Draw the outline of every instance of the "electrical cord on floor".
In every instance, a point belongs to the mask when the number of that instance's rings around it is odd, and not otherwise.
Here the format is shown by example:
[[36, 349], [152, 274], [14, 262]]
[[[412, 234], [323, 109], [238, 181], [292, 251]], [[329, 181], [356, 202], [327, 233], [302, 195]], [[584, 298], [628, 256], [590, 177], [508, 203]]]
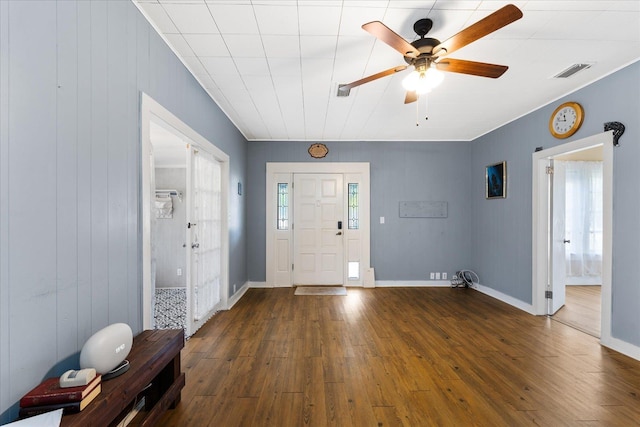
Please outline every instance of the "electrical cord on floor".
[[474, 271], [470, 270], [460, 270], [453, 275], [451, 279], [451, 286], [455, 288], [458, 287], [474, 287], [474, 283], [479, 283], [479, 277]]

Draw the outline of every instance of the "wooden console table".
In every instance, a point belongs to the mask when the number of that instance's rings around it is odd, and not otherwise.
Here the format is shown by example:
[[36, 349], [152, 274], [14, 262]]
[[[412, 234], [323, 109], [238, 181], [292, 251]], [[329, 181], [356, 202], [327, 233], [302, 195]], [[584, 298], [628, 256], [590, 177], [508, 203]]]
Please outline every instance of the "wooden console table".
[[102, 393], [80, 413], [63, 416], [61, 426], [89, 426], [104, 427], [114, 425], [125, 416], [138, 398], [145, 396], [145, 408], [135, 419], [133, 425], [146, 426], [155, 426], [168, 408], [173, 408], [180, 402], [181, 391], [185, 384], [185, 374], [181, 372], [180, 352], [184, 345], [184, 333], [181, 328], [171, 330], [146, 330], [134, 338], [131, 352], [126, 359], [130, 362], [130, 370], [120, 376], [102, 383]]

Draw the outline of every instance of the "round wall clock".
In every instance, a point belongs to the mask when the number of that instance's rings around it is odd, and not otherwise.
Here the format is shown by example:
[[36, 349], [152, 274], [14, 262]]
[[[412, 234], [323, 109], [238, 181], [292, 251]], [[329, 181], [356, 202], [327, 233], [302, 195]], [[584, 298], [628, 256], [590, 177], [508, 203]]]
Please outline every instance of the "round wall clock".
[[576, 102], [565, 102], [556, 108], [552, 114], [549, 121], [549, 130], [554, 137], [562, 139], [569, 137], [575, 133], [581, 126], [584, 119], [584, 111], [581, 105]]

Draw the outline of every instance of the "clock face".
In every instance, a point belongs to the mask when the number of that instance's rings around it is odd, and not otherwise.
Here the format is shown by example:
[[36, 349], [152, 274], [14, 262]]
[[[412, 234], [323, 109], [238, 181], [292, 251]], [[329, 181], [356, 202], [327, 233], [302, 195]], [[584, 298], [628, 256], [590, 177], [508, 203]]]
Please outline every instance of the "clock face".
[[583, 111], [580, 105], [574, 102], [569, 102], [559, 106], [554, 112], [551, 117], [549, 125], [549, 129], [554, 136], [558, 138], [566, 138], [574, 134], [578, 130], [582, 123], [583, 117]]

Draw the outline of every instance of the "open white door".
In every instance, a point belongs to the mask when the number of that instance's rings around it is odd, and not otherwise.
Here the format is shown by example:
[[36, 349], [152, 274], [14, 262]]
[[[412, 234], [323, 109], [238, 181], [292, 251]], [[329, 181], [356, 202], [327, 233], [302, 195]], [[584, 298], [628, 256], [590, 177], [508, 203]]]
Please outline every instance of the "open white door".
[[551, 295], [548, 314], [553, 315], [565, 305], [566, 259], [565, 246], [568, 242], [565, 238], [565, 222], [566, 176], [564, 164], [565, 163], [551, 160], [552, 169], [549, 178], [551, 183], [550, 196], [552, 201], [549, 208], [550, 212], [550, 221], [551, 227], [550, 234], [551, 260], [550, 264], [551, 268], [551, 281], [550, 285]]
[[293, 283], [297, 285], [344, 285], [344, 246], [343, 241], [344, 231], [342, 226], [344, 219], [343, 174], [294, 174], [294, 254]]
[[191, 311], [189, 332], [193, 333], [217, 311], [221, 309], [222, 257], [222, 241], [221, 164], [207, 152], [191, 147], [189, 151], [190, 177], [188, 181], [190, 185], [187, 220], [188, 236], [187, 241], [191, 249], [190, 254], [190, 303]]

